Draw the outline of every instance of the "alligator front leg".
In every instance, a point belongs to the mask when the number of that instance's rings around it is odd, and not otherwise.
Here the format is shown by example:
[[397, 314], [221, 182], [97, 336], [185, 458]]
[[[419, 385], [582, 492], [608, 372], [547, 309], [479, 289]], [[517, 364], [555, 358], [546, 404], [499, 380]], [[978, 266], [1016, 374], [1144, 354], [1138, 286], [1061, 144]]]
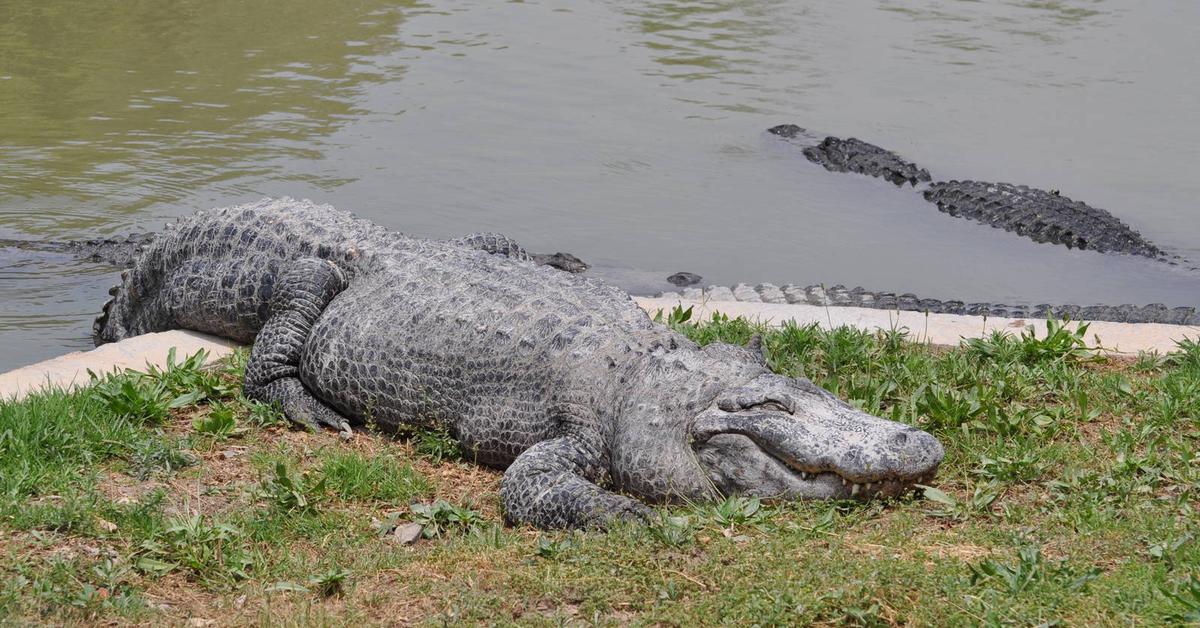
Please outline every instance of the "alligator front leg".
[[629, 520], [645, 520], [653, 511], [642, 503], [600, 488], [595, 482], [606, 475], [598, 455], [578, 438], [565, 436], [538, 443], [518, 456], [504, 474], [500, 494], [506, 519], [513, 524], [526, 523], [542, 528], [604, 528], [616, 521]]
[[350, 426], [348, 420], [313, 396], [298, 378], [299, 364], [310, 330], [328, 303], [347, 286], [343, 272], [328, 261], [310, 258], [293, 261], [280, 275], [276, 282], [276, 292], [272, 300], [270, 317], [258, 334], [245, 370], [244, 391], [247, 397], [269, 403], [278, 402], [289, 420], [313, 429], [323, 425], [349, 434]]

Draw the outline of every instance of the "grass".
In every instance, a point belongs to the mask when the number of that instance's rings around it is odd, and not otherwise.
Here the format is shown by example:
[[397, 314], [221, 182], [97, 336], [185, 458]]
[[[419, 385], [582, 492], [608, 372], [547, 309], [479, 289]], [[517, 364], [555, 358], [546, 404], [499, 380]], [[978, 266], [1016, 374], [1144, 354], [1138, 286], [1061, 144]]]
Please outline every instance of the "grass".
[[[245, 355], [210, 368], [196, 355], [159, 370], [102, 376], [92, 388], [74, 393], [50, 392], [0, 406], [0, 625], [106, 623], [293, 624], [396, 623], [880, 625], [1147, 624], [1200, 622], [1200, 535], [1196, 507], [1200, 484], [1200, 343], [1185, 342], [1173, 353], [1122, 360], [1095, 356], [1084, 330], [1057, 324], [1045, 335], [994, 336], [947, 349], [908, 342], [904, 329], [881, 333], [792, 326], [771, 330], [719, 316], [698, 324], [678, 310], [663, 320], [701, 343], [719, 340], [745, 344], [759, 334], [772, 369], [810, 378], [860, 408], [935, 432], [947, 448], [946, 462], [925, 496], [889, 502], [811, 502], [776, 504], [748, 498], [662, 510], [649, 525], [598, 532], [547, 532], [502, 526], [498, 505], [499, 474], [465, 462], [443, 432], [414, 433], [398, 440], [365, 433], [345, 443], [332, 434], [288, 430], [273, 408], [242, 399], [237, 385]], [[389, 532], [405, 520], [424, 524], [424, 538], [414, 545], [399, 545]]]

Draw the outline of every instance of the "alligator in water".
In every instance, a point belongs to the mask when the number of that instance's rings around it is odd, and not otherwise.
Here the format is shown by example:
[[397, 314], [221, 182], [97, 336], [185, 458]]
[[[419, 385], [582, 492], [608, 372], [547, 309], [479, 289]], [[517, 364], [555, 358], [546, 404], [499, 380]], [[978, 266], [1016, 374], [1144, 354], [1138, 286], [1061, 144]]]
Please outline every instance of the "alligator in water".
[[445, 242], [406, 237], [326, 206], [283, 200], [196, 213], [169, 227], [147, 244], [94, 325], [98, 344], [153, 331], [187, 328], [254, 344], [243, 382], [247, 396], [279, 404], [291, 421], [344, 429], [368, 422], [391, 431], [414, 425], [445, 427], [479, 463], [506, 469], [500, 494], [507, 520], [546, 528], [604, 526], [615, 520], [645, 518], [648, 502], [708, 501], [733, 493], [778, 498], [838, 498], [898, 495], [933, 477], [944, 453], [938, 441], [924, 431], [863, 413], [807, 381], [771, 374], [760, 351], [718, 343], [701, 348], [683, 336], [652, 321], [625, 293], [594, 280], [537, 265], [510, 239], [486, 234]]
[[[1004, 183], [992, 183], [973, 181], [932, 182], [923, 192], [924, 198], [949, 215], [969, 219], [1014, 233], [1040, 243], [1049, 243], [1106, 253], [1120, 253], [1145, 257], [1174, 264], [1181, 262], [1180, 258], [1168, 255], [1109, 212], [1063, 196], [1056, 191], [1046, 191]], [[854, 172], [884, 179], [898, 185], [910, 184], [914, 186], [930, 182], [932, 178], [927, 170], [919, 167], [893, 152], [855, 138], [843, 139], [828, 136], [815, 145], [815, 138], [797, 125], [785, 124], [770, 128], [767, 132], [803, 145], [802, 153], [810, 160], [833, 172]]]

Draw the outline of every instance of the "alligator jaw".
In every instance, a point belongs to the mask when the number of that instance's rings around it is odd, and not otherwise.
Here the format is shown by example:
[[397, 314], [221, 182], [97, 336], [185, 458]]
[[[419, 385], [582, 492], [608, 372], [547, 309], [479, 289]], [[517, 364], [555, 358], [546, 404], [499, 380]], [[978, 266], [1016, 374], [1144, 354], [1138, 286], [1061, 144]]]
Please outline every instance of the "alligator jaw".
[[837, 429], [821, 429], [821, 420], [778, 412], [724, 413], [709, 412], [698, 418], [693, 428], [693, 437], [698, 459], [717, 488], [727, 494], [746, 494], [762, 497], [840, 499], [900, 496], [919, 484], [931, 481], [944, 455], [941, 446], [931, 435], [911, 427], [862, 414], [862, 423], [839, 433]]

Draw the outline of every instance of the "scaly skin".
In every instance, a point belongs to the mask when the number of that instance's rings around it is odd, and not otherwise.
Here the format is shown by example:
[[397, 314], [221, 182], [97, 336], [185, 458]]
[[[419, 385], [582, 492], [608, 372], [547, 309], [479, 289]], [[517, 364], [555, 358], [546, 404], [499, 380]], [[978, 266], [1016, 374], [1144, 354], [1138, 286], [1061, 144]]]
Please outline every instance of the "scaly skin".
[[1011, 318], [1068, 318], [1079, 321], [1102, 321], [1188, 325], [1200, 325], [1200, 316], [1194, 307], [1168, 307], [1162, 304], [1109, 306], [1105, 305], [1082, 306], [1070, 304], [1061, 305], [1041, 304], [1015, 305], [922, 298], [910, 293], [900, 294], [868, 291], [860, 287], [849, 289], [842, 285], [827, 287], [820, 285], [801, 286], [792, 284], [780, 286], [765, 283], [755, 286], [740, 284], [732, 287], [710, 286], [704, 289], [688, 288], [678, 292], [664, 292], [657, 295], [662, 298], [678, 298], [688, 300], [730, 300], [754, 302], [803, 304], [819, 306], [842, 306], [961, 315], [980, 315]]
[[[893, 152], [855, 138], [843, 139], [826, 136], [820, 143], [803, 147], [802, 152], [806, 158], [832, 172], [854, 172], [884, 179], [900, 187], [906, 183], [914, 186], [931, 180], [930, 172], [906, 160]], [[769, 128], [768, 132], [789, 140], [809, 137], [804, 129], [795, 125], [787, 124]]]
[[495, 254], [473, 248], [476, 238], [457, 243], [423, 240], [395, 234], [328, 207], [289, 201], [270, 201], [186, 217], [147, 247], [98, 323], [97, 338], [104, 342], [156, 330], [188, 328], [255, 343], [246, 371], [246, 394], [280, 404], [292, 421], [340, 428], [369, 423], [390, 431], [416, 425], [445, 427], [479, 463], [506, 469], [500, 494], [507, 519], [546, 528], [605, 526], [616, 520], [645, 518], [648, 503], [715, 499], [730, 493], [783, 498], [897, 495], [932, 477], [944, 453], [937, 441], [924, 431], [864, 414], [808, 382], [770, 374], [759, 352], [718, 343], [702, 349], [675, 332], [654, 323], [623, 292], [598, 282], [533, 264], [505, 245]]
[[1163, 252], [1110, 213], [1058, 194], [1012, 184], [969, 181], [934, 182], [923, 196], [948, 215], [966, 218], [1003, 229], [1042, 243], [1060, 244], [1069, 248], [1088, 249], [1104, 253], [1122, 253], [1157, 259], [1164, 257]]

